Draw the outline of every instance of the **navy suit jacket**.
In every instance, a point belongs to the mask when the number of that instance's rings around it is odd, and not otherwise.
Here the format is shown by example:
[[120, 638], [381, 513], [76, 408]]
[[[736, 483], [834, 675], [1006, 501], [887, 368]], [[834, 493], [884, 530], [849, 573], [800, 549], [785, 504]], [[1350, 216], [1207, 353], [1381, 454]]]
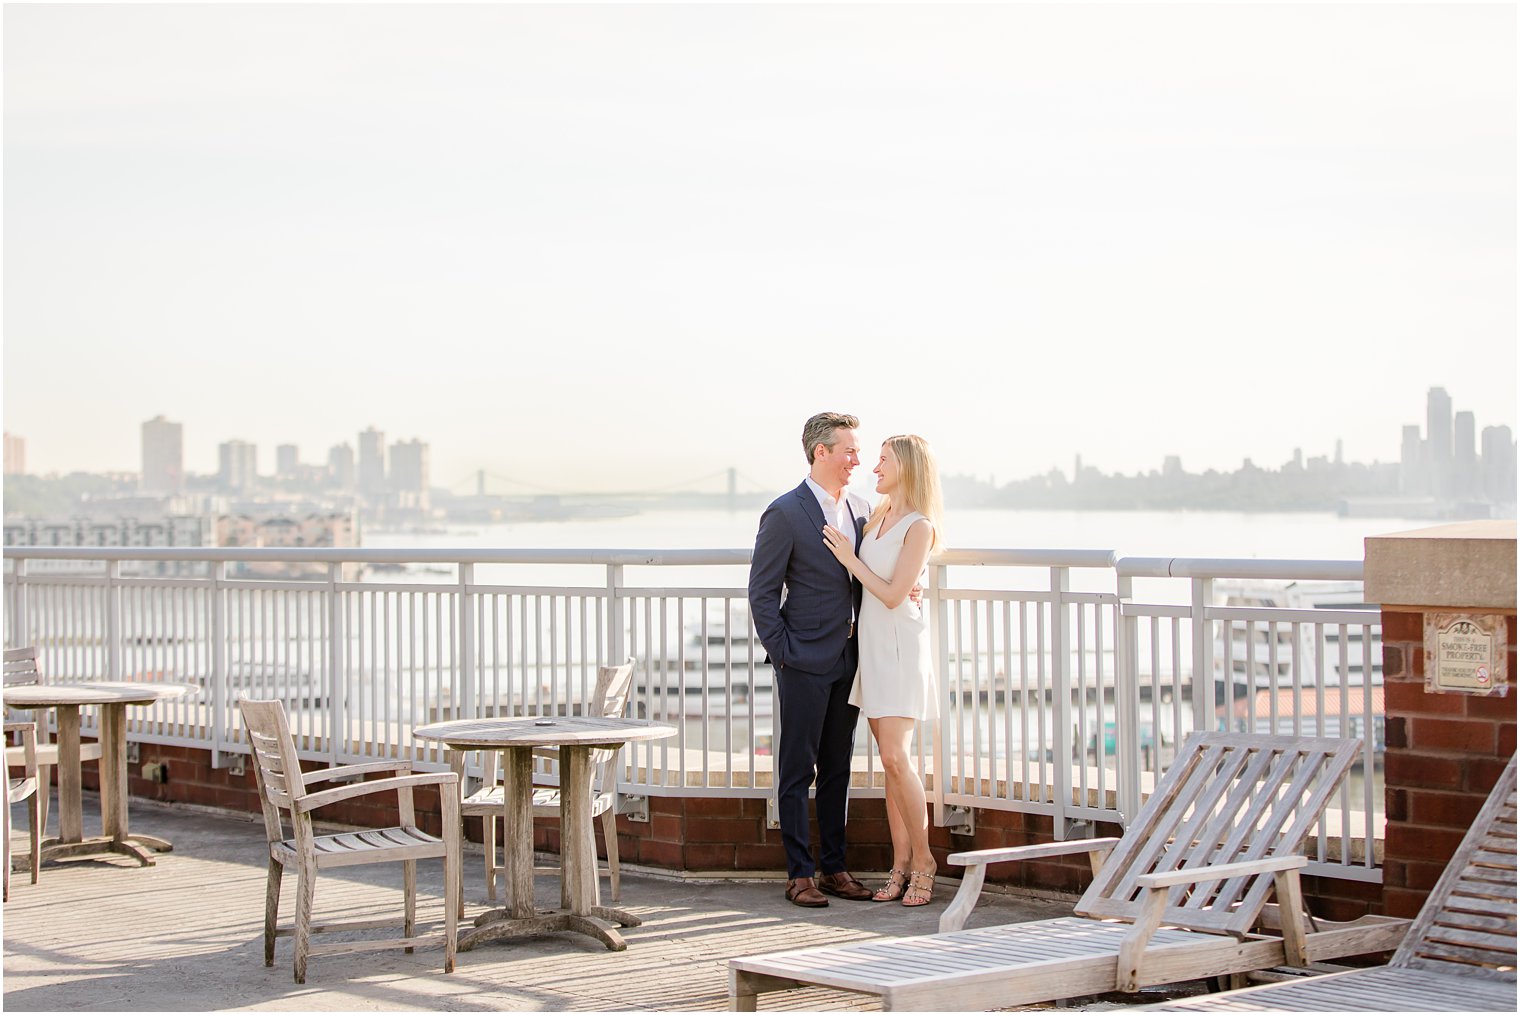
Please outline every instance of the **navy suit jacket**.
[[[824, 515], [816, 497], [805, 481], [767, 506], [760, 521], [750, 569], [748, 596], [755, 629], [774, 666], [827, 675], [837, 667], [852, 637], [851, 620], [858, 615], [863, 587], [833, 555], [823, 540]], [[862, 500], [852, 497], [851, 510], [856, 515], [854, 541], [858, 552], [865, 519]]]

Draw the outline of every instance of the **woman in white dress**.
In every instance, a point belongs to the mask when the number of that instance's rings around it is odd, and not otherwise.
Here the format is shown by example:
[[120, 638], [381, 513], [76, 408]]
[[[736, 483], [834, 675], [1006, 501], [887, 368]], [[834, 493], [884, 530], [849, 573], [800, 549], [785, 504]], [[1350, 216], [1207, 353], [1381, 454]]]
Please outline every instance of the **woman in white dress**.
[[917, 721], [938, 718], [938, 694], [927, 619], [922, 607], [909, 598], [910, 589], [924, 581], [928, 558], [941, 541], [942, 497], [936, 464], [926, 441], [915, 434], [887, 438], [874, 472], [878, 477], [876, 489], [883, 496], [866, 525], [857, 558], [850, 537], [827, 525], [823, 536], [830, 549], [866, 590], [858, 616], [859, 666], [850, 700], [864, 712], [877, 744], [886, 779], [887, 812], [893, 845], [893, 866], [887, 884], [872, 897], [877, 901], [901, 900], [902, 906], [922, 906], [931, 900], [936, 864], [929, 845], [926, 797], [909, 748]]

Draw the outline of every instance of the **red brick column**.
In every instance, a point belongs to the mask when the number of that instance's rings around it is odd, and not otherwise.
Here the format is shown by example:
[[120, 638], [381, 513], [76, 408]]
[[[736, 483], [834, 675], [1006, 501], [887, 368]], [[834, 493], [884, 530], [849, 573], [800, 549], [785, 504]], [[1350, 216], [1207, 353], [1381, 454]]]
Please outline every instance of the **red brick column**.
[[[1459, 844], [1516, 747], [1515, 697], [1428, 693], [1425, 688], [1424, 655], [1424, 611], [1384, 609], [1382, 627], [1387, 734], [1385, 762], [1386, 825], [1384, 863], [1384, 904], [1387, 915], [1408, 917], [1416, 914]], [[1508, 668], [1513, 680], [1516, 662], [1516, 613], [1508, 613]]]
[[[1516, 746], [1516, 658], [1515, 523], [1489, 522], [1446, 526], [1368, 539], [1365, 581], [1368, 601], [1382, 603], [1382, 633], [1386, 715], [1385, 791], [1386, 821], [1383, 863], [1383, 911], [1390, 916], [1414, 917], [1462, 840]], [[1488, 695], [1426, 690], [1425, 622], [1427, 613], [1465, 610], [1507, 616], [1508, 689]]]

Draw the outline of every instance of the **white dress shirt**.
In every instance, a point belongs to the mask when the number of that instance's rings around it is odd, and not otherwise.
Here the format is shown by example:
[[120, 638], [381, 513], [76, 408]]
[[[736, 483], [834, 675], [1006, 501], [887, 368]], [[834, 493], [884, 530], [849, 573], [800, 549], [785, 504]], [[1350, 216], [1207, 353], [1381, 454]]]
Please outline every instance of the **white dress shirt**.
[[[826, 523], [845, 534], [854, 547], [856, 535], [855, 519], [858, 517], [850, 504], [850, 494], [847, 488], [841, 489], [840, 496], [837, 500], [826, 491], [809, 475], [804, 480], [819, 502]], [[856, 617], [852, 600], [851, 609], [851, 627], [852, 633]]]
[[856, 533], [854, 522], [856, 517], [849, 503], [850, 496], [847, 488], [842, 490], [838, 501], [809, 476], [805, 481], [819, 502], [826, 522], [849, 537], [853, 545]]

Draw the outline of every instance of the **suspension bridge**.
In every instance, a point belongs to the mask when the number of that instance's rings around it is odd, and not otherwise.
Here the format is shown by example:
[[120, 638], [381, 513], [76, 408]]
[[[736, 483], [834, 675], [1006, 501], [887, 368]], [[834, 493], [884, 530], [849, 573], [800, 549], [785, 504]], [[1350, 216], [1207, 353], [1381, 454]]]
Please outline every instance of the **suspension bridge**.
[[619, 503], [631, 508], [647, 508], [665, 502], [689, 503], [694, 500], [716, 507], [723, 506], [733, 509], [767, 500], [778, 492], [774, 485], [755, 480], [730, 467], [685, 480], [641, 489], [607, 490], [577, 490], [480, 469], [444, 487], [458, 500], [488, 511], [495, 507], [508, 507], [538, 515], [575, 513], [577, 508], [597, 513], [615, 513]]

